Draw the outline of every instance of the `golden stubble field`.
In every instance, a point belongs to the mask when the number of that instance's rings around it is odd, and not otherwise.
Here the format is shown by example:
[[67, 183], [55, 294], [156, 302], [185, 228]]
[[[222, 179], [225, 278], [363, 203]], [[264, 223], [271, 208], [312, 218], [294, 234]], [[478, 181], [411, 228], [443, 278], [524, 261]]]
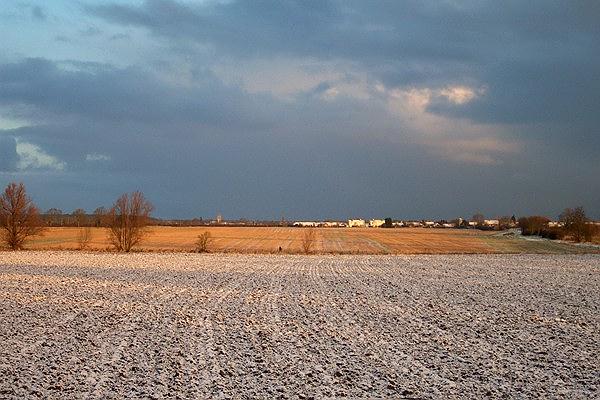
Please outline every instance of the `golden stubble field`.
[[[410, 228], [392, 229], [370, 228], [317, 228], [314, 243], [311, 252], [318, 253], [347, 254], [410, 254], [515, 253], [558, 253], [589, 252], [589, 249], [582, 249], [567, 244], [544, 241], [529, 241], [522, 239], [503, 237], [494, 232], [487, 232], [472, 230]], [[305, 228], [275, 227], [149, 227], [147, 237], [136, 249], [147, 251], [193, 251], [196, 238], [204, 232], [209, 232], [211, 236], [208, 248], [209, 252], [254, 253], [278, 253], [281, 246], [281, 253], [301, 253]], [[48, 228], [42, 237], [37, 237], [28, 243], [27, 248], [41, 250], [78, 249], [78, 237], [82, 228]], [[89, 250], [110, 250], [110, 245], [106, 229], [102, 228], [92, 228]]]

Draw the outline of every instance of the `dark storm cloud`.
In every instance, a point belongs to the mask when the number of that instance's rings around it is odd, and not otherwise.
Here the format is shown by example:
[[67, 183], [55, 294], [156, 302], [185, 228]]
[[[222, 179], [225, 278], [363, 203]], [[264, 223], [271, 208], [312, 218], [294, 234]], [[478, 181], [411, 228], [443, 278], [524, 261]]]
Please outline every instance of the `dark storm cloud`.
[[85, 29], [79, 31], [80, 35], [86, 37], [92, 37], [100, 35], [103, 33], [102, 30], [99, 29], [95, 27], [92, 26]]
[[198, 6], [189, 5], [173, 0], [147, 0], [140, 6], [128, 6], [112, 4], [87, 7], [90, 13], [120, 24], [146, 27], [157, 35], [212, 44], [222, 51], [229, 51], [236, 56], [280, 54], [285, 53], [324, 57], [345, 57], [365, 63], [382, 61], [397, 62], [424, 60], [449, 61], [467, 64], [496, 59], [505, 51], [530, 50], [516, 56], [528, 56], [532, 45], [556, 44], [563, 45], [583, 39], [593, 39], [600, 31], [596, 22], [600, 12], [597, 1], [576, 1], [568, 3], [556, 1], [502, 2], [381, 1], [377, 2], [324, 0], [310, 1], [242, 0]]
[[33, 8], [32, 6], [31, 13], [32, 17], [38, 20], [46, 20], [46, 14], [43, 9], [39, 6], [34, 6]]
[[[192, 72], [191, 83], [182, 84], [167, 82], [153, 73], [136, 68], [121, 69], [104, 64], [68, 62], [66, 69], [54, 62], [44, 59], [29, 59], [18, 63], [0, 65], [0, 106], [15, 107], [18, 117], [37, 121], [35, 125], [7, 131], [12, 135], [36, 142], [53, 153], [68, 158], [75, 143], [80, 142], [83, 147], [74, 153], [90, 152], [99, 146], [107, 151], [121, 141], [134, 141], [141, 147], [155, 143], [158, 149], [163, 150], [163, 142], [181, 140], [182, 151], [189, 145], [186, 141], [214, 136], [233, 143], [237, 140], [261, 142], [274, 135], [286, 140], [292, 137], [316, 136], [341, 130], [351, 137], [367, 130], [372, 126], [369, 115], [383, 121], [388, 116], [378, 103], [367, 105], [346, 97], [334, 102], [323, 101], [318, 96], [330, 86], [324, 83], [305, 93], [300, 93], [292, 103], [280, 101], [267, 94], [246, 93], [239, 87], [225, 85], [206, 70]], [[347, 119], [349, 111], [356, 116], [356, 120]], [[114, 142], [103, 147], [102, 142]]]
[[110, 36], [109, 38], [111, 41], [118, 40], [123, 40], [128, 39], [131, 37], [127, 34], [123, 33], [118, 33]]
[[[120, 69], [101, 64], [87, 63], [71, 63], [77, 70], [66, 70], [46, 59], [28, 59], [17, 63], [0, 65], [0, 105], [25, 104], [52, 114], [71, 115], [114, 122], [141, 121], [150, 124], [158, 122], [165, 124], [174, 122], [197, 121], [223, 127], [239, 126], [252, 127], [260, 126], [262, 122], [257, 108], [236, 89], [226, 86], [205, 70], [194, 71], [191, 88], [175, 87], [167, 85], [155, 75], [137, 68]], [[36, 115], [37, 111], [32, 113], [31, 118]]]
[[[600, 86], [599, 3], [590, 1], [473, 2], [403, 1], [246, 1], [208, 2], [201, 6], [172, 0], [148, 0], [135, 7], [110, 2], [85, 6], [87, 14], [98, 18], [75, 28], [71, 35], [58, 31], [67, 40], [77, 38], [88, 25], [103, 31], [93, 39], [133, 54], [131, 65], [116, 59], [67, 54], [75, 60], [57, 62], [37, 57], [0, 64], [0, 108], [2, 118], [27, 124], [16, 129], [0, 128], [0, 178], [21, 180], [24, 175], [43, 208], [57, 206], [67, 210], [109, 204], [120, 192], [141, 189], [152, 199], [160, 216], [211, 216], [221, 211], [226, 217], [271, 218], [343, 218], [351, 216], [417, 218], [468, 216], [478, 210], [490, 216], [517, 213], [544, 213], [553, 216], [565, 206], [586, 205], [592, 215], [600, 216], [598, 112]], [[305, 72], [311, 79], [283, 99], [268, 88], [246, 89], [244, 84], [225, 84], [218, 66], [233, 66], [232, 74], [253, 80], [247, 69], [255, 60], [269, 79], [271, 60], [282, 60], [297, 67], [297, 60], [311, 60]], [[17, 145], [32, 144], [67, 167], [63, 170], [17, 171]], [[427, 132], [429, 113], [424, 117], [405, 100], [411, 89], [432, 95], [425, 111], [446, 118], [431, 125], [450, 125], [440, 131]], [[440, 91], [451, 86], [465, 86], [477, 93], [471, 101], [455, 102]], [[470, 160], [491, 160], [477, 165], [455, 161], [476, 150], [480, 138], [484, 150]], [[148, 29], [151, 39], [131, 27]], [[85, 61], [92, 59], [110, 60], [103, 64]], [[327, 76], [331, 66], [340, 77]], [[393, 109], [394, 101], [400, 101], [400, 111]], [[119, 25], [113, 32], [106, 21]], [[352, 94], [364, 89], [366, 97]]]
[[15, 171], [17, 167], [18, 155], [16, 149], [16, 141], [14, 137], [10, 136], [5, 136], [0, 134], [0, 172]]
[[236, 1], [195, 6], [172, 0], [146, 0], [141, 6], [128, 6], [112, 4], [88, 7], [90, 13], [116, 23], [144, 27], [159, 37], [211, 45], [218, 51], [238, 57], [288, 56], [344, 59], [361, 66], [388, 85], [400, 87], [422, 86], [439, 87], [450, 84], [461, 84], [485, 88], [485, 95], [467, 104], [433, 103], [429, 111], [468, 118], [481, 122], [563, 124], [570, 126], [569, 134], [598, 149], [600, 140], [596, 134], [600, 113], [593, 111], [600, 103], [600, 5], [597, 1], [463, 2], [413, 1], [382, 1], [378, 2], [322, 0], [314, 2], [298, 1]]
[[[198, 7], [185, 5], [179, 2], [167, 0], [150, 0], [140, 7], [134, 7], [115, 4], [88, 6], [87, 10], [93, 14], [124, 25], [144, 26], [149, 28], [159, 35], [211, 42], [219, 47], [223, 47], [237, 54], [261, 54], [284, 50], [283, 42], [287, 41], [293, 52], [303, 48], [305, 52], [315, 51], [319, 46], [310, 38], [322, 36], [323, 29], [329, 30], [328, 23], [333, 19], [338, 19], [339, 10], [327, 1], [313, 0], [302, 2], [274, 2], [270, 1], [236, 2]], [[314, 35], [305, 36], [313, 31]]]
[[[120, 69], [98, 64], [72, 63], [65, 69], [48, 60], [36, 59], [0, 66], [0, 103], [6, 107], [20, 104], [19, 115], [30, 119], [41, 118], [35, 125], [0, 132], [38, 146], [51, 156], [65, 163], [78, 178], [64, 178], [60, 182], [95, 182], [97, 189], [90, 189], [90, 196], [81, 205], [91, 209], [96, 202], [108, 202], [121, 191], [139, 188], [151, 195], [160, 212], [184, 216], [194, 213], [211, 216], [218, 210], [230, 216], [279, 218], [281, 211], [290, 216], [309, 216], [318, 212], [322, 217], [333, 216], [342, 217], [356, 207], [358, 201], [365, 201], [362, 187], [353, 185], [357, 178], [350, 170], [360, 173], [358, 158], [378, 159], [375, 151], [360, 136], [371, 129], [386, 130], [385, 123], [373, 123], [371, 117], [385, 122], [386, 113], [374, 105], [370, 107], [351, 99], [328, 103], [317, 98], [324, 88], [300, 95], [294, 103], [282, 103], [267, 95], [244, 93], [241, 89], [220, 84], [210, 75], [198, 74], [193, 88], [183, 89], [137, 69]], [[347, 197], [347, 206], [329, 203], [329, 189]], [[94, 156], [104, 158], [107, 162], [89, 162]]]

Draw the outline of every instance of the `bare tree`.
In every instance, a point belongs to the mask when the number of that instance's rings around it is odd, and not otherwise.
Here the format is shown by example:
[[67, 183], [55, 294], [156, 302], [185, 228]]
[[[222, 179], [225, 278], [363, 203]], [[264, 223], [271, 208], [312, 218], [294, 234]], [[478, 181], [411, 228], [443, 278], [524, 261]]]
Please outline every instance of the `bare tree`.
[[316, 232], [313, 228], [309, 228], [304, 231], [302, 239], [302, 248], [305, 254], [309, 254], [310, 253], [315, 241], [316, 236]]
[[77, 238], [78, 246], [79, 250], [85, 250], [89, 245], [91, 241], [92, 237], [92, 229], [90, 226], [80, 227], [79, 232]]
[[485, 219], [484, 215], [480, 213], [477, 213], [472, 216], [471, 221], [472, 221], [476, 222], [477, 226], [482, 226], [484, 223]]
[[96, 208], [94, 211], [94, 225], [97, 227], [104, 226], [106, 222], [106, 218], [108, 213], [104, 206], [103, 208], [103, 206]]
[[147, 232], [146, 228], [153, 208], [152, 204], [144, 198], [143, 193], [137, 191], [130, 194], [125, 193], [119, 197], [108, 213], [109, 239], [117, 251], [121, 251], [128, 252], [143, 239]]
[[211, 238], [211, 236], [210, 232], [206, 231], [197, 236], [196, 246], [195, 250], [199, 253], [203, 253], [208, 251], [208, 245]]
[[63, 224], [63, 211], [59, 209], [55, 208], [50, 208], [50, 209], [46, 211], [46, 215], [47, 221], [50, 226], [62, 226]]
[[2, 229], [2, 241], [14, 250], [22, 249], [25, 242], [29, 237], [41, 234], [43, 230], [37, 207], [27, 195], [23, 183], [17, 184], [13, 182], [8, 185], [0, 198], [0, 226]]
[[507, 216], [503, 216], [499, 218], [499, 222], [498, 229], [501, 230], [505, 230], [510, 228], [512, 224], [512, 222], [511, 217]]
[[77, 208], [79, 209], [74, 210], [72, 214], [75, 220], [75, 224], [79, 227], [86, 225], [87, 221], [86, 211], [81, 208]]

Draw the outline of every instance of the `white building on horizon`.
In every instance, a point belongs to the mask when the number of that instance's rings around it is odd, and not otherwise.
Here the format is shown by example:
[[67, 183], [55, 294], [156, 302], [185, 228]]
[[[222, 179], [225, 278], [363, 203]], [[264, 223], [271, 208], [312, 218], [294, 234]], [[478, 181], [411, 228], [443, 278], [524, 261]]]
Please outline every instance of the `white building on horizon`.
[[499, 220], [495, 219], [487, 219], [482, 223], [486, 226], [499, 226]]
[[384, 225], [385, 224], [385, 220], [377, 219], [371, 219], [368, 226], [371, 227], [380, 227]]
[[361, 219], [349, 219], [348, 222], [348, 227], [365, 227], [366, 225], [366, 224], [365, 220]]
[[312, 221], [297, 221], [293, 223], [293, 226], [308, 227], [316, 227], [320, 224], [318, 222]]

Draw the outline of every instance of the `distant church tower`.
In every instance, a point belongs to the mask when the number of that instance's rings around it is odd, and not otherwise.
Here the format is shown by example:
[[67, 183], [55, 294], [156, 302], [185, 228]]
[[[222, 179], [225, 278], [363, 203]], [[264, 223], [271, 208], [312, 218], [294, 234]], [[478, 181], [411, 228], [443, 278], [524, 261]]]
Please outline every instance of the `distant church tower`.
[[216, 220], [217, 224], [221, 224], [223, 220], [221, 213], [218, 213], [216, 217]]

